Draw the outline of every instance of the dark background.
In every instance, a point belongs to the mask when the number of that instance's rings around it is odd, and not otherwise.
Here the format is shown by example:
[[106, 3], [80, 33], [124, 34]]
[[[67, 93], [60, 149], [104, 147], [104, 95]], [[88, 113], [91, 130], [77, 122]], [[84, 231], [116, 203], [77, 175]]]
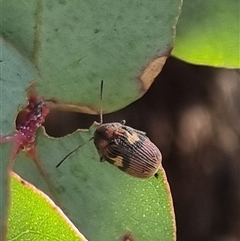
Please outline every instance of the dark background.
[[[239, 78], [240, 74], [239, 70], [230, 70], [191, 65], [170, 57], [163, 69], [149, 90], [142, 98], [123, 109], [115, 113], [104, 115], [104, 122], [120, 121], [125, 119], [129, 126], [146, 132], [149, 137], [161, 150], [163, 157], [163, 165], [167, 174], [173, 197], [176, 216], [178, 241], [240, 241], [240, 184], [239, 139], [240, 129], [239, 123], [240, 113]], [[99, 121], [99, 117], [85, 114], [52, 111], [45, 123], [48, 134], [55, 136], [63, 136], [74, 131], [79, 128], [89, 128], [95, 120]]]

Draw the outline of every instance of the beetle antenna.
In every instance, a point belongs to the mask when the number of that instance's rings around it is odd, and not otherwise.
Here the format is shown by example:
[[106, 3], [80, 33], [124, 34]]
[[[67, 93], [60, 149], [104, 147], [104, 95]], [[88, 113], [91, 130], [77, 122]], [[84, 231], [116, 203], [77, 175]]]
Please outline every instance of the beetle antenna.
[[[100, 103], [101, 101], [100, 106], [101, 104], [100, 109], [100, 124], [104, 123], [103, 122], [103, 80], [101, 80], [100, 89]], [[94, 139], [94, 137], [92, 137], [89, 139], [90, 140], [80, 145], [76, 148], [67, 154], [56, 166], [57, 169], [69, 156], [70, 156], [80, 148], [88, 142]]]
[[100, 125], [103, 124], [103, 80], [101, 81], [100, 92], [100, 103], [101, 101], [100, 105], [101, 103], [100, 110]]
[[92, 137], [89, 139], [90, 140], [80, 145], [76, 148], [67, 154], [56, 166], [57, 169], [69, 156], [70, 156], [75, 152], [81, 147], [90, 141], [93, 140], [94, 137]]

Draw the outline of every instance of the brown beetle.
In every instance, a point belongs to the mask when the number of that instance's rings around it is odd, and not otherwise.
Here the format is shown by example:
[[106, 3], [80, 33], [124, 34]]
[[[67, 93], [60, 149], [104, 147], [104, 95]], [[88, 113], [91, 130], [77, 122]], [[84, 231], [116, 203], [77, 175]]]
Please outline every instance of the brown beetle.
[[[89, 140], [93, 140], [96, 147], [100, 156], [100, 162], [105, 160], [119, 168], [121, 170], [132, 176], [140, 178], [148, 178], [156, 174], [159, 169], [161, 165], [162, 158], [161, 154], [159, 150], [150, 140], [146, 135], [146, 133], [141, 131], [137, 130], [125, 125], [125, 120], [120, 123], [116, 122], [103, 124], [103, 119], [102, 108], [101, 106], [100, 119], [100, 124], [94, 133], [94, 137], [93, 137]], [[83, 145], [80, 145], [75, 149], [68, 154], [56, 167], [60, 166], [63, 161]], [[102, 104], [103, 84], [103, 80], [101, 83], [101, 102]]]
[[111, 123], [101, 124], [97, 129], [94, 134], [94, 143], [96, 147], [101, 158], [101, 161], [105, 160], [119, 168], [121, 170], [133, 176], [140, 178], [148, 178], [154, 175], [158, 170], [161, 164], [162, 157], [160, 152], [158, 148], [151, 142], [144, 132], [137, 130], [125, 125], [125, 121], [121, 123]]

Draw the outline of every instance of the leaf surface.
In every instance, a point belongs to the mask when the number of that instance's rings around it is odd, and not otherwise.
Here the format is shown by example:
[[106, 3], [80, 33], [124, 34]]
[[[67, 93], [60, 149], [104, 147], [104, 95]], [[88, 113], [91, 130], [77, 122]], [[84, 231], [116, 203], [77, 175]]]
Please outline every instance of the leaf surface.
[[222, 0], [213, 0], [209, 1], [205, 0], [199, 0], [193, 1], [189, 0], [185, 0], [183, 6], [181, 15], [177, 27], [177, 34], [175, 46], [173, 51], [173, 55], [185, 61], [195, 64], [206, 65], [218, 67], [235, 68], [240, 68], [240, 28], [239, 21], [240, 17], [239, 4], [239, 0], [232, 0], [228, 1]]

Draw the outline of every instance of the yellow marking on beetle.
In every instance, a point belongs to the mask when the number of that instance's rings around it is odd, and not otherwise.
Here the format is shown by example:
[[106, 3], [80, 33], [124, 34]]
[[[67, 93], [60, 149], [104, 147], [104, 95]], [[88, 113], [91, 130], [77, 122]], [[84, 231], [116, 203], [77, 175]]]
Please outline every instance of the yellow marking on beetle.
[[138, 134], [135, 132], [131, 134], [132, 133], [126, 132], [127, 134], [127, 139], [130, 144], [134, 144], [136, 142], [140, 140]]
[[114, 163], [115, 166], [119, 167], [123, 167], [123, 157], [119, 156], [118, 156], [114, 158], [111, 158], [111, 159]]

